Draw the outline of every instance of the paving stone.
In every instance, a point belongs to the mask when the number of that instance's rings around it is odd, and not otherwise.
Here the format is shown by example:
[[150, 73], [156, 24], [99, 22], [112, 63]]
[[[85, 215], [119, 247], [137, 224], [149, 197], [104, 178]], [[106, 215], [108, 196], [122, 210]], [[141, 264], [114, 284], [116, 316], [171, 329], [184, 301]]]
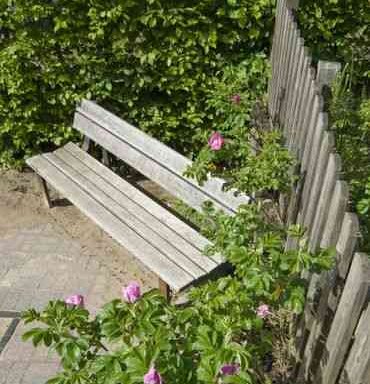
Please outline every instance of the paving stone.
[[[104, 304], [120, 295], [121, 286], [134, 279], [143, 283], [143, 289], [150, 288], [153, 277], [145, 268], [73, 207], [63, 207], [51, 210], [40, 209], [38, 214], [23, 219], [23, 212], [16, 203], [13, 209], [7, 210], [9, 217], [9, 226], [0, 215], [0, 311], [23, 311], [34, 306], [40, 311], [50, 300], [63, 299], [69, 295], [77, 293], [84, 295], [87, 308], [94, 314]], [[21, 321], [13, 335], [0, 355], [0, 384], [42, 384], [58, 371], [60, 365], [57, 353], [51, 353], [44, 347], [34, 348], [31, 342], [22, 342], [22, 334], [28, 329]], [[0, 335], [5, 325], [0, 323]], [[62, 223], [70, 223], [71, 229]]]
[[[30, 364], [30, 362], [4, 362], [0, 361], [0, 370], [1, 374], [0, 377], [4, 379], [3, 380], [2, 382], [0, 381], [1, 384], [20, 384], [24, 375]], [[42, 383], [37, 383], [40, 384]]]
[[32, 363], [27, 369], [22, 377], [21, 384], [42, 384], [46, 382], [49, 378], [55, 375], [58, 371], [59, 365], [55, 363]]

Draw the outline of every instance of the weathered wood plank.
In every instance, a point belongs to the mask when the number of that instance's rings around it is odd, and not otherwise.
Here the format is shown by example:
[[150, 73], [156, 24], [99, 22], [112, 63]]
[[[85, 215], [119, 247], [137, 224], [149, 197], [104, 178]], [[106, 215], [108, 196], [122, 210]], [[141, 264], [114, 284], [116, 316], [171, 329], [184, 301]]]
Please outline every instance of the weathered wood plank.
[[305, 60], [304, 38], [299, 38], [299, 47], [297, 61], [293, 70], [294, 75], [293, 86], [291, 92], [289, 103], [289, 112], [287, 116], [285, 124], [287, 125], [287, 134], [286, 138], [288, 142], [290, 142], [292, 133], [294, 129], [293, 124], [295, 114], [298, 101], [298, 95], [300, 91], [300, 86], [301, 78], [303, 71]]
[[330, 204], [328, 216], [324, 228], [324, 230], [321, 242], [321, 248], [324, 249], [334, 246], [338, 240], [349, 199], [349, 189], [348, 185], [345, 181], [339, 180], [336, 183], [333, 195], [331, 197], [329, 203]]
[[284, 130], [284, 136], [288, 142], [290, 135], [290, 125], [289, 125], [293, 111], [294, 93], [299, 73], [299, 66], [303, 58], [303, 54], [302, 47], [303, 39], [299, 37], [299, 33], [294, 27], [294, 31], [292, 35], [294, 38], [292, 42], [293, 50], [291, 59], [291, 63], [288, 74], [287, 83], [286, 93], [282, 110], [280, 116], [280, 120]]
[[330, 154], [333, 150], [335, 143], [333, 133], [325, 131], [320, 148], [317, 161], [310, 165], [306, 173], [305, 183], [302, 195], [302, 209], [300, 223], [304, 225], [304, 227], [310, 229], [311, 227], [311, 222], [313, 221], [320, 194], [320, 193], [328, 163]]
[[312, 228], [311, 231], [310, 242], [309, 242], [311, 250], [317, 250], [320, 244], [323, 235], [323, 231], [328, 215], [330, 201], [334, 190], [336, 181], [341, 171], [341, 157], [337, 154], [330, 154], [327, 168], [324, 180], [321, 189], [321, 191], [316, 210], [315, 216], [313, 222], [312, 227], [307, 225], [308, 228]]
[[294, 98], [295, 100], [293, 113], [291, 119], [291, 128], [292, 132], [290, 136], [289, 145], [294, 154], [297, 152], [296, 143], [298, 132], [303, 128], [299, 124], [299, 120], [301, 120], [304, 113], [304, 109], [306, 108], [306, 99], [307, 89], [306, 82], [308, 82], [309, 77], [310, 73], [309, 69], [311, 64], [311, 58], [307, 48], [303, 46], [303, 57], [304, 57], [300, 75], [299, 74], [297, 87]]
[[367, 384], [370, 380], [370, 334], [369, 330], [370, 318], [370, 304], [368, 303], [367, 307], [362, 314], [354, 337], [354, 341], [340, 378], [339, 384]]
[[359, 221], [357, 215], [346, 211], [342, 224], [342, 226], [336, 248], [336, 280], [334, 283], [328, 298], [328, 306], [333, 313], [336, 311], [338, 303], [342, 293], [346, 277], [355, 252], [357, 248], [359, 236]]
[[[340, 170], [340, 157], [336, 154], [328, 154], [329, 160], [327, 164], [323, 163], [322, 169], [318, 170], [316, 181], [314, 188], [309, 195], [307, 212], [305, 216], [299, 218], [301, 225], [303, 221], [304, 226], [307, 230], [309, 242], [310, 251], [317, 251], [320, 244], [324, 228], [328, 215], [330, 198], [333, 192], [337, 177]], [[307, 329], [310, 329], [314, 320], [315, 313], [315, 308], [317, 305], [317, 294], [322, 288], [323, 284], [318, 275], [314, 274], [310, 280], [307, 296], [307, 302], [304, 316], [301, 322], [298, 339], [302, 340], [299, 344], [300, 351], [303, 349], [306, 341], [302, 337], [307, 334]], [[302, 369], [306, 369], [305, 365]]]
[[284, 65], [286, 58], [285, 53], [286, 55], [288, 45], [287, 45], [290, 38], [289, 16], [289, 12], [282, 3], [282, 12], [280, 21], [281, 27], [281, 40], [282, 40], [276, 63], [277, 67], [276, 78], [276, 84], [275, 97], [273, 101], [275, 114], [273, 116], [274, 119], [279, 119], [279, 112], [281, 109], [282, 98], [285, 97], [285, 85], [283, 89], [284, 68], [285, 69]]
[[52, 207], [52, 203], [50, 197], [48, 187], [46, 181], [41, 177], [39, 176], [37, 177], [40, 188], [45, 206], [48, 208], [50, 208]]
[[83, 139], [81, 145], [82, 150], [88, 153], [89, 153], [92, 145], [91, 139], [89, 137], [85, 136], [83, 136]]
[[[54, 151], [55, 155], [61, 159], [77, 172], [78, 180], [82, 176], [87, 180], [84, 186], [87, 191], [91, 192], [96, 189], [94, 186], [98, 186], [99, 190], [108, 196], [126, 210], [125, 217], [136, 216], [141, 223], [133, 228], [136, 231], [143, 237], [148, 240], [152, 237], [150, 233], [155, 232], [162, 240], [158, 242], [153, 237], [153, 243], [160, 248], [163, 253], [168, 248], [170, 258], [175, 257], [180, 252], [187, 256], [191, 260], [194, 265], [194, 270], [189, 270], [188, 272], [196, 275], [211, 271], [219, 265], [216, 261], [201, 254], [200, 250], [195, 247], [172, 229], [166, 225], [158, 218], [154, 216], [145, 209], [145, 205], [141, 205], [137, 203], [137, 198], [131, 200], [125, 193], [129, 184], [123, 180], [118, 189], [112, 182], [113, 177], [108, 180], [104, 179], [101, 175], [95, 172], [85, 163], [83, 163], [64, 148]], [[141, 194], [141, 200], [144, 201], [151, 199], [137, 189], [135, 194]], [[92, 190], [86, 185], [93, 183]], [[100, 192], [95, 198], [100, 201]], [[117, 215], [122, 209], [114, 210]], [[126, 184], [124, 188], [121, 189], [122, 184]], [[108, 200], [108, 205], [113, 206]], [[87, 163], [91, 165], [92, 160]], [[123, 222], [127, 219], [123, 217]], [[163, 246], [159, 245], [163, 242]]]
[[171, 296], [171, 293], [170, 288], [166, 282], [159, 278], [158, 281], [158, 288], [161, 293], [165, 298], [166, 300], [170, 300]]
[[[307, 380], [308, 374], [314, 372], [321, 357], [323, 344], [325, 342], [330, 324], [332, 319], [332, 313], [329, 309], [329, 298], [333, 293], [338, 283], [338, 276], [337, 269], [335, 266], [330, 272], [324, 272], [319, 276], [316, 275], [311, 278], [309, 289], [309, 296], [313, 298], [319, 297], [317, 312], [313, 307], [310, 312], [314, 313], [313, 321], [310, 327], [310, 332], [305, 349], [299, 374], [298, 375], [298, 380]], [[328, 217], [325, 225], [324, 234], [321, 244], [321, 248], [325, 249], [336, 245], [339, 237], [349, 196], [348, 185], [343, 181], [337, 181], [335, 189], [329, 210]], [[307, 302], [306, 306], [311, 306], [311, 302]], [[315, 290], [319, 287], [319, 295]], [[349, 235], [344, 232], [344, 236]], [[335, 291], [338, 292], [338, 286]]]
[[339, 238], [337, 245], [337, 257], [338, 273], [340, 278], [345, 279], [348, 273], [349, 267], [352, 261], [353, 254], [356, 249], [360, 235], [360, 226], [358, 216], [354, 213], [346, 212], [344, 218]]
[[[193, 185], [186, 180], [179, 177], [166, 168], [151, 159], [147, 159], [145, 155], [129, 144], [104, 129], [91, 120], [80, 114], [75, 114], [75, 127], [86, 134], [89, 134], [92, 139], [97, 142], [104, 145], [105, 148], [114, 155], [125, 160], [131, 166], [158, 184], [162, 187], [194, 208], [201, 209], [203, 203], [208, 200], [212, 200], [208, 195], [208, 197], [201, 191], [193, 187]], [[217, 202], [213, 201], [216, 207], [224, 210], [228, 213], [233, 213], [227, 207]]]
[[290, 111], [291, 105], [289, 104], [292, 96], [292, 88], [294, 84], [295, 65], [298, 57], [299, 47], [299, 33], [292, 23], [290, 26], [286, 26], [289, 32], [289, 37], [287, 41], [287, 46], [286, 51], [282, 53], [285, 57], [285, 61], [279, 69], [279, 70], [284, 72], [284, 82], [281, 86], [284, 90], [284, 97], [281, 103], [281, 107], [279, 111], [279, 121], [286, 133], [287, 127], [286, 123], [287, 119], [287, 116]]
[[[246, 204], [250, 199], [246, 195], [235, 196], [233, 191], [223, 192], [224, 181], [217, 178], [211, 178], [201, 187], [194, 180], [184, 177], [183, 173], [192, 162], [177, 152], [124, 121], [91, 101], [84, 100], [75, 115], [74, 127], [90, 137], [93, 135], [98, 138], [97, 142], [118, 157], [127, 162], [149, 178], [156, 177], [155, 181], [167, 190], [173, 187], [175, 194], [199, 210], [203, 201], [211, 200], [222, 209], [231, 212], [235, 212], [241, 203]], [[115, 151], [110, 151], [109, 146], [114, 147]], [[172, 180], [180, 180], [178, 184]], [[99, 128], [100, 135], [96, 134]], [[99, 127], [93, 127], [94, 123]]]
[[42, 156], [37, 156], [27, 160], [28, 165], [64, 195], [89, 218], [97, 223], [100, 227], [140, 260], [149, 268], [166, 282], [175, 290], [180, 290], [193, 282], [193, 277], [170, 260], [154, 247], [139, 237], [137, 233], [127, 226], [119, 219], [80, 188], [46, 159]]
[[317, 67], [318, 67], [317, 76], [317, 82], [320, 88], [320, 89], [324, 86], [330, 86], [334, 81], [338, 73], [341, 69], [341, 64], [337, 62], [332, 62], [319, 60]]
[[302, 136], [305, 135], [307, 128], [307, 112], [311, 110], [312, 106], [313, 98], [311, 94], [312, 72], [310, 67], [311, 63], [311, 58], [312, 57], [308, 56], [306, 61], [305, 74], [302, 85], [302, 94], [301, 101], [299, 105], [299, 112], [295, 122], [296, 127], [294, 136], [291, 142], [291, 147], [294, 151], [294, 153], [298, 158], [301, 151], [299, 144]]
[[323, 99], [316, 91], [316, 84], [314, 81], [314, 105], [313, 112], [307, 134], [307, 139], [304, 145], [304, 149], [302, 159], [302, 169], [308, 169], [311, 165], [311, 169], [312, 168], [317, 160], [318, 151], [320, 150], [320, 144], [322, 140], [322, 135], [327, 126], [328, 121], [327, 114], [322, 112], [323, 104], [324, 104]]
[[282, 10], [283, 0], [278, 0], [276, 5], [275, 24], [274, 28], [273, 41], [270, 58], [271, 68], [271, 77], [269, 80], [268, 92], [269, 98], [268, 104], [269, 112], [270, 116], [274, 117], [276, 113], [276, 103], [275, 105], [277, 86], [277, 72], [279, 67], [278, 64], [278, 60], [281, 49], [282, 39]]
[[[167, 210], [142, 193], [138, 193], [137, 188], [123, 180], [122, 178], [105, 167], [100, 163], [80, 150], [77, 146], [69, 142], [64, 148], [85, 164], [96, 173], [100, 175], [105, 181], [109, 182], [140, 206], [145, 208], [151, 215], [158, 218], [168, 227], [189, 242], [200, 251], [211, 244], [207, 239], [202, 236], [195, 230], [172, 214]], [[214, 257], [216, 262], [221, 263], [222, 259], [219, 255], [218, 257]]]
[[301, 125], [302, 125], [302, 128], [299, 132], [297, 139], [296, 145], [297, 149], [297, 156], [301, 163], [302, 163], [304, 151], [305, 143], [309, 136], [309, 131], [311, 124], [312, 119], [318, 118], [318, 110], [313, 109], [319, 107], [315, 105], [315, 99], [314, 76], [314, 70], [310, 67], [309, 73], [307, 101], [305, 111]]
[[[190, 259], [163, 236], [163, 237], [153, 230], [154, 219], [151, 224], [141, 220], [140, 216], [133, 213], [127, 207], [130, 203], [130, 201], [117, 193], [101, 179], [94, 178], [92, 174], [88, 174], [96, 180], [90, 180], [87, 174], [83, 175], [76, 171], [69, 163], [76, 163], [67, 156], [66, 161], [64, 156], [65, 152], [46, 154], [43, 156], [52, 164], [83, 190], [86, 194], [90, 196], [121, 221], [141, 238], [159, 250], [167, 258], [184, 270], [196, 280], [208, 272], [200, 267]], [[111, 198], [109, 192], [114, 193], [116, 198], [119, 198], [119, 202]], [[135, 210], [135, 204], [131, 204], [130, 208]], [[202, 256], [198, 253], [200, 259]]]
[[370, 283], [370, 267], [368, 255], [363, 254], [355, 254], [351, 267], [338, 308], [334, 317], [325, 347], [324, 355], [320, 362], [318, 371], [313, 380], [314, 384], [335, 384], [337, 380], [347, 352], [350, 345], [351, 339], [368, 296]]

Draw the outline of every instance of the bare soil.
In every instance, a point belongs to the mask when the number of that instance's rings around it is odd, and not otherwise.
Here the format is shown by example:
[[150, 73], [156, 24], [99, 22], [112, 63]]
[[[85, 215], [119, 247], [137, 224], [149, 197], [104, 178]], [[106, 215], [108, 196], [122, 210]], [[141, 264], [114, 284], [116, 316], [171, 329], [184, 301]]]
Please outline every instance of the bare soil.
[[50, 209], [46, 208], [43, 203], [41, 192], [36, 176], [32, 171], [28, 170], [21, 172], [14, 170], [0, 171], [0, 240], [21, 230], [42, 228], [46, 226], [50, 228], [57, 234], [80, 243], [82, 251], [81, 257], [93, 258], [105, 268], [109, 269], [111, 276], [120, 281], [124, 284], [131, 280], [137, 280], [147, 289], [157, 285], [157, 278], [122, 247], [106, 234], [96, 225], [76, 208], [52, 190], [51, 195], [57, 205]]

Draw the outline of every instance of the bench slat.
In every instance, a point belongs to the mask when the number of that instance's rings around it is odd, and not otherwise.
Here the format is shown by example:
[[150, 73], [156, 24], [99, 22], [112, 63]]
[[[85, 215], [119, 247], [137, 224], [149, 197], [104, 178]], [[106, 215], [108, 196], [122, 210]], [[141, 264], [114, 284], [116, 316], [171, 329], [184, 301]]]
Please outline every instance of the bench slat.
[[[149, 212], [152, 216], [156, 217], [180, 236], [189, 242], [201, 252], [206, 246], [212, 245], [209, 241], [195, 230], [171, 213], [166, 209], [151, 199], [132, 185], [110, 170], [98, 161], [93, 158], [73, 143], [69, 143], [63, 148], [72, 154], [96, 173], [100, 175], [105, 180], [109, 182], [126, 195], [126, 196]], [[216, 255], [212, 257], [217, 265], [224, 261], [220, 255]]]
[[45, 156], [37, 156], [27, 160], [27, 164], [31, 167], [42, 177], [59, 191], [83, 212], [87, 216], [97, 224], [130, 252], [131, 252], [148, 267], [156, 273], [160, 278], [168, 283], [176, 291], [181, 290], [193, 282], [194, 278], [150, 244], [142, 238], [135, 232], [83, 190], [80, 186], [78, 186], [67, 176], [45, 158]]
[[[153, 216], [141, 206], [136, 203], [126, 196], [124, 192], [127, 186], [119, 190], [109, 181], [104, 179], [85, 164], [75, 157], [66, 149], [62, 148], [54, 152], [57, 157], [61, 159], [80, 175], [88, 180], [88, 182], [83, 181], [83, 188], [88, 192], [94, 194], [94, 197], [103, 203], [104, 205], [109, 204], [109, 209], [116, 213], [141, 236], [153, 241], [153, 245], [159, 248], [175, 261], [177, 261], [190, 273], [197, 278], [215, 269], [219, 265], [215, 261], [206, 256], [202, 255], [200, 251], [171, 229], [164, 224], [157, 218]], [[96, 186], [108, 197], [119, 205], [117, 210], [115, 203], [109, 201], [106, 203], [100, 199], [100, 193], [95, 195]], [[126, 220], [132, 221], [131, 226]], [[91, 159], [90, 163], [97, 160]], [[71, 177], [70, 170], [67, 174]], [[137, 190], [136, 193], [142, 193]], [[186, 259], [182, 256], [185, 255]]]
[[[183, 177], [184, 170], [190, 165], [191, 161], [162, 143], [129, 124], [91, 101], [84, 100], [75, 115], [74, 128], [78, 129], [98, 143], [109, 150], [108, 146], [115, 147], [113, 154], [125, 161], [145, 175], [196, 209], [200, 209], [203, 202], [207, 200], [213, 201], [215, 205], [229, 213], [235, 212], [240, 204], [247, 204], [250, 199], [246, 196], [234, 196], [233, 191], [223, 192], [222, 188], [224, 181], [218, 178], [210, 178], [201, 188], [193, 179]], [[121, 148], [111, 144], [111, 138], [105, 134], [96, 135], [97, 130], [92, 128], [92, 124], [97, 124], [102, 132], [103, 129], [121, 142]], [[127, 147], [131, 148], [127, 152]], [[90, 135], [94, 135], [95, 139]]]
[[121, 205], [102, 190], [104, 188], [102, 180], [98, 186], [83, 175], [80, 174], [71, 167], [71, 165], [63, 160], [62, 156], [57, 156], [53, 153], [44, 155], [49, 161], [67, 175], [71, 180], [77, 184], [88, 194], [96, 200], [110, 212], [121, 220], [121, 221], [135, 232], [142, 238], [160, 251], [165, 256], [187, 272], [195, 279], [199, 278], [207, 272], [191, 261], [188, 257], [173, 246], [173, 245], [153, 231], [151, 227], [129, 212], [125, 207]]

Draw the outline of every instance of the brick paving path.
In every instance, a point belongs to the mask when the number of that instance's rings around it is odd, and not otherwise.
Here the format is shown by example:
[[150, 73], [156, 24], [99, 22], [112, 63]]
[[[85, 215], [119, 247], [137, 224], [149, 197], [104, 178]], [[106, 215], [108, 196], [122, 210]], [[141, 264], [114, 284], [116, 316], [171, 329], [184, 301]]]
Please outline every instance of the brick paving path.
[[[105, 302], [118, 296], [122, 285], [122, 280], [112, 276], [112, 272], [106, 265], [102, 265], [95, 255], [91, 256], [85, 249], [85, 245], [78, 240], [65, 234], [56, 233], [52, 223], [11, 232], [0, 238], [0, 311], [21, 311], [31, 307], [41, 308], [52, 298], [65, 298], [68, 294], [79, 293], [85, 295], [87, 308], [93, 313]], [[58, 361], [55, 356], [49, 355], [45, 349], [33, 348], [32, 344], [21, 342], [21, 336], [26, 327], [20, 322], [13, 336], [0, 355], [0, 384], [42, 384], [58, 370]]]

